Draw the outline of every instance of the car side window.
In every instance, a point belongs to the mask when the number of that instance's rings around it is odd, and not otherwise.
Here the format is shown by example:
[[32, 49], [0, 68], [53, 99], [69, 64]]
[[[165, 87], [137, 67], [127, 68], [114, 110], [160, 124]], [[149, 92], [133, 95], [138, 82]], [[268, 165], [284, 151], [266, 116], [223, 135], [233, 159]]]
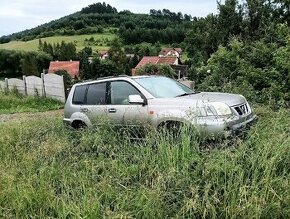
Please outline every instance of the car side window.
[[85, 100], [85, 95], [87, 87], [87, 85], [82, 85], [80, 86], [76, 86], [74, 92], [72, 103], [75, 104], [79, 105], [84, 104]]
[[87, 98], [86, 104], [89, 105], [102, 105], [106, 104], [106, 87], [107, 83], [97, 83], [95, 84], [90, 84], [88, 88], [87, 94]]
[[111, 82], [110, 91], [109, 91], [111, 102], [111, 104], [116, 105], [128, 105], [129, 103], [129, 95], [140, 95], [140, 93], [134, 86], [127, 82], [123, 81], [113, 81], [115, 82]]

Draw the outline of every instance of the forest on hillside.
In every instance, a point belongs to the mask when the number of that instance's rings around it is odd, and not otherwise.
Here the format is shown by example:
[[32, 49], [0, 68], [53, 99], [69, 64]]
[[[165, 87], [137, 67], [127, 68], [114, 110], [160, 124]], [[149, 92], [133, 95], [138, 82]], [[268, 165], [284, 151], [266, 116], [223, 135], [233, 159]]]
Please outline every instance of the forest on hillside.
[[[69, 55], [61, 59], [76, 59], [81, 60], [81, 70], [83, 79], [109, 75], [129, 74], [131, 68], [145, 55], [157, 55], [163, 45], [182, 48], [187, 54], [188, 58], [185, 62], [189, 67], [189, 78], [196, 82], [196, 89], [201, 90], [232, 92], [241, 93], [246, 96], [249, 100], [261, 103], [269, 104], [275, 107], [281, 106], [290, 107], [290, 64], [289, 60], [290, 54], [290, 2], [286, 0], [246, 0], [242, 2], [235, 0], [226, 0], [223, 4], [217, 3], [218, 13], [199, 18], [177, 12], [172, 12], [167, 9], [159, 10], [150, 10], [149, 14], [134, 14], [129, 11], [118, 11], [113, 7], [104, 3], [97, 3], [84, 8], [79, 12], [73, 14], [29, 30], [24, 31], [0, 38], [2, 44], [11, 40], [28, 40], [55, 35], [70, 35], [111, 31], [118, 34], [118, 38], [111, 42], [109, 53], [109, 60], [103, 61], [96, 58], [91, 64], [87, 62], [87, 57], [91, 55], [90, 47], [78, 52], [72, 48]], [[0, 51], [0, 77], [4, 77], [22, 74], [24, 66], [31, 66], [33, 62], [37, 69], [45, 68], [51, 59], [61, 56], [56, 52], [67, 46], [63, 43], [58, 45], [48, 45], [40, 44], [38, 52], [33, 52], [34, 55], [28, 55], [24, 52]], [[125, 52], [131, 52], [137, 55], [132, 59], [125, 58]]]

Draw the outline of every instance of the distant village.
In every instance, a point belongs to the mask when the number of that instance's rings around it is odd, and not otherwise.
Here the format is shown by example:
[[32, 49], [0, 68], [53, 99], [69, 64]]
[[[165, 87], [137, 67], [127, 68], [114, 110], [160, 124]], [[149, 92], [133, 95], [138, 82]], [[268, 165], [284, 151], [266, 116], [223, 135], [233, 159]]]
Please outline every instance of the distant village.
[[[179, 79], [187, 76], [188, 66], [183, 64], [180, 58], [182, 53], [182, 48], [163, 48], [160, 52], [158, 56], [144, 56], [135, 67], [131, 69], [132, 76], [136, 75], [136, 69], [140, 68], [144, 66], [149, 63], [154, 64], [166, 64], [170, 66], [174, 70], [176, 79]], [[71, 60], [69, 61], [51, 61], [49, 66], [48, 73], [53, 73], [60, 70], [65, 70], [73, 78], [80, 78], [80, 61], [75, 61]], [[101, 51], [98, 53], [99, 59], [104, 60], [110, 58], [107, 50], [105, 51]], [[135, 54], [126, 54], [126, 58], [132, 58]], [[89, 57], [89, 62], [92, 62], [93, 57]]]

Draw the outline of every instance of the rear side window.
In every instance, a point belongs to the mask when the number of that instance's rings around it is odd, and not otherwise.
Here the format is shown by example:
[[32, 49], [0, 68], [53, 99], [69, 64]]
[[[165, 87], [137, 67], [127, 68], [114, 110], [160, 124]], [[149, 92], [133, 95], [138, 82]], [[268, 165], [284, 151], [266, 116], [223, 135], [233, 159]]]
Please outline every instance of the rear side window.
[[73, 100], [72, 99], [73, 104], [77, 104], [80, 105], [85, 103], [85, 95], [87, 87], [87, 85], [84, 85], [80, 86], [76, 86], [74, 91]]
[[87, 105], [101, 105], [106, 104], [106, 83], [99, 83], [95, 84], [90, 84], [88, 88], [87, 95]]

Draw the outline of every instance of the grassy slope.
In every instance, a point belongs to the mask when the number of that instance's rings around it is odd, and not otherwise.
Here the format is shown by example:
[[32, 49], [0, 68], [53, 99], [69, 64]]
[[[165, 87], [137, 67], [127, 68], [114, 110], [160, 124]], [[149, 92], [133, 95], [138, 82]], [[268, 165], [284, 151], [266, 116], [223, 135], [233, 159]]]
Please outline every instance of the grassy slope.
[[42, 111], [53, 110], [63, 108], [63, 103], [61, 103], [55, 100], [49, 98], [35, 97], [30, 97], [32, 96], [27, 97], [17, 94], [12, 93], [6, 94], [2, 92], [0, 92], [0, 114], [10, 113], [29, 112], [37, 112]]
[[251, 130], [247, 139], [234, 141], [230, 146], [221, 145], [212, 149], [203, 149], [198, 141], [194, 138], [190, 140], [190, 135], [186, 134], [177, 142], [172, 142], [169, 138], [155, 136], [146, 142], [130, 142], [120, 135], [105, 128], [78, 132], [65, 128], [60, 118], [55, 118], [26, 122], [16, 121], [0, 125], [0, 217], [7, 218], [104, 218], [203, 218], [290, 218], [290, 138], [289, 134], [290, 114], [288, 109], [275, 112], [268, 108], [259, 106], [256, 110], [260, 118], [257, 125]]
[[[44, 38], [42, 38], [42, 42], [47, 41], [45, 42], [53, 44], [55, 43], [63, 41], [67, 42], [72, 42], [76, 44], [77, 50], [79, 50], [86, 46], [85, 42], [85, 39], [90, 39], [88, 38], [94, 37], [95, 40], [99, 40], [102, 45], [103, 46], [91, 46], [94, 52], [95, 51], [105, 50], [109, 48], [106, 44], [106, 40], [111, 41], [114, 37], [118, 36], [117, 35], [109, 33], [104, 33], [106, 34], [97, 34], [85, 35], [65, 36], [56, 36]], [[8, 43], [4, 44], [0, 44], [0, 49], [17, 50], [29, 51], [33, 51], [37, 50], [39, 41], [38, 39], [37, 39], [25, 42], [21, 41], [12, 41]]]

